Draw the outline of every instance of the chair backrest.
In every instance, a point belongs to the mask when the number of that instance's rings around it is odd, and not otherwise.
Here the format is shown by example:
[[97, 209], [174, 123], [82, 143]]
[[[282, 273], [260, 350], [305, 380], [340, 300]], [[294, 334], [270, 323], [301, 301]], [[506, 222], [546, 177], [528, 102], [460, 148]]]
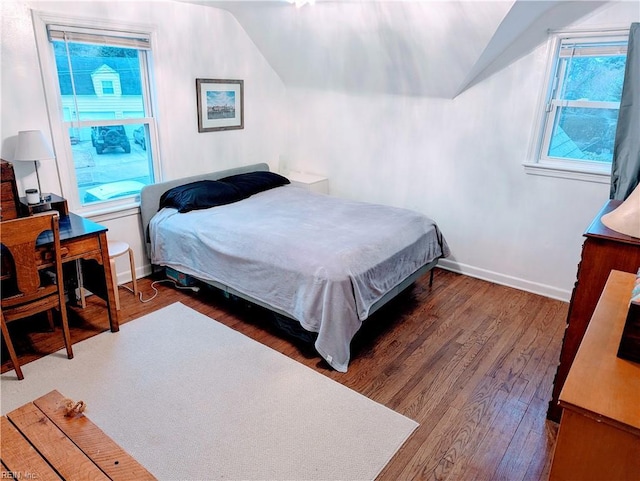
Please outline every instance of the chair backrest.
[[[4, 221], [0, 225], [0, 241], [11, 256], [15, 268], [12, 273], [15, 277], [15, 283], [18, 293], [7, 297], [3, 294], [2, 305], [3, 307], [31, 301], [38, 298], [55, 293], [61, 286], [44, 286], [41, 281], [39, 270], [48, 264], [56, 266], [56, 274], [58, 278], [58, 284], [62, 284], [62, 270], [60, 253], [59, 217], [57, 212], [53, 211], [27, 217]], [[38, 253], [36, 249], [36, 242], [39, 236], [45, 231], [51, 231], [53, 235], [53, 243], [51, 247], [53, 258], [45, 264], [42, 259], [38, 259]]]

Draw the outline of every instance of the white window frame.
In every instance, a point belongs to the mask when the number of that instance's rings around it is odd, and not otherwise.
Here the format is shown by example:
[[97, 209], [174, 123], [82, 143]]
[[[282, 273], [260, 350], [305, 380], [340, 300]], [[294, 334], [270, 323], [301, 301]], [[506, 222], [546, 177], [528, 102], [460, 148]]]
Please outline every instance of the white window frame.
[[[111, 80], [102, 80], [101, 83], [101, 92], [103, 96], [109, 95], [110, 96], [115, 96], [115, 91], [114, 82]], [[110, 91], [108, 92], [105, 91], [107, 86]]]
[[[32, 16], [43, 81], [45, 96], [49, 117], [58, 172], [61, 182], [62, 194], [67, 200], [70, 209], [79, 214], [86, 216], [107, 215], [132, 209], [139, 210], [139, 196], [122, 198], [83, 206], [79, 198], [74, 162], [68, 131], [69, 124], [80, 128], [93, 125], [96, 121], [83, 121], [76, 119], [71, 122], [64, 121], [56, 66], [52, 47], [47, 30], [47, 25], [68, 26], [81, 32], [84, 27], [90, 33], [95, 30], [106, 30], [114, 32], [135, 32], [149, 36], [151, 45], [155, 45], [155, 29], [147, 25], [137, 25], [93, 19], [72, 17], [32, 10]], [[143, 88], [149, 88], [143, 95], [145, 107], [154, 116], [130, 119], [125, 118], [114, 120], [111, 124], [147, 124], [149, 132], [149, 145], [152, 153], [153, 182], [160, 182], [162, 178], [160, 154], [156, 118], [157, 114], [152, 107], [157, 104], [152, 82], [143, 82]], [[144, 76], [150, 70], [144, 65]], [[108, 120], [99, 123], [109, 124]]]
[[[538, 103], [536, 122], [531, 139], [528, 158], [523, 164], [526, 173], [530, 174], [565, 178], [606, 184], [610, 184], [611, 164], [597, 161], [575, 160], [547, 156], [549, 144], [557, 109], [561, 107], [606, 108], [619, 108], [619, 102], [561, 101], [553, 98], [555, 90], [558, 86], [558, 79], [562, 77], [562, 72], [557, 71], [561, 47], [563, 40], [570, 39], [583, 42], [587, 39], [591, 41], [622, 39], [628, 39], [629, 29], [617, 27], [585, 30], [566, 30], [549, 32], [549, 38], [547, 44], [547, 65], [545, 73], [545, 86], [541, 93]], [[626, 54], [626, 46], [620, 52]]]

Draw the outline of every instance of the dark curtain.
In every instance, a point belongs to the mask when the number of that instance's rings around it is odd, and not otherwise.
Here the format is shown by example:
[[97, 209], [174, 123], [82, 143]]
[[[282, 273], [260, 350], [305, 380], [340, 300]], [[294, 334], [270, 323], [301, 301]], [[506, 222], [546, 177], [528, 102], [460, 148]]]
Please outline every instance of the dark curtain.
[[610, 199], [625, 200], [640, 182], [640, 23], [632, 23], [630, 30], [625, 73], [613, 154]]

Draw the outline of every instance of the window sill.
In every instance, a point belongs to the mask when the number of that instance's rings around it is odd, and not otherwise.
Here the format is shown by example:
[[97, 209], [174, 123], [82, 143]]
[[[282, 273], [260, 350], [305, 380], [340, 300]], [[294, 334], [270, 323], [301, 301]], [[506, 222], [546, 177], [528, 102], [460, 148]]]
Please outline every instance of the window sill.
[[140, 214], [139, 202], [129, 202], [131, 203], [106, 206], [101, 208], [85, 209], [77, 213], [98, 223]]
[[526, 174], [560, 178], [606, 184], [610, 184], [611, 174], [609, 165], [605, 166], [592, 164], [582, 165], [577, 165], [573, 162], [524, 162], [523, 164]]

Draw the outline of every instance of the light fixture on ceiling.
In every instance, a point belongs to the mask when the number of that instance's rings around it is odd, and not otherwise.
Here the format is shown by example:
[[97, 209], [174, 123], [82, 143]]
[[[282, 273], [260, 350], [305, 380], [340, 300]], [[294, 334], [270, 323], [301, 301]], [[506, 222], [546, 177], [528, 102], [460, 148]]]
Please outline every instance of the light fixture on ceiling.
[[601, 222], [607, 227], [617, 232], [622, 233], [635, 238], [640, 238], [640, 183], [629, 196], [614, 210], [605, 215], [601, 218]]
[[300, 8], [304, 6], [305, 5], [310, 5], [310, 6], [315, 4], [315, 0], [286, 0], [291, 4], [295, 4], [296, 8]]

